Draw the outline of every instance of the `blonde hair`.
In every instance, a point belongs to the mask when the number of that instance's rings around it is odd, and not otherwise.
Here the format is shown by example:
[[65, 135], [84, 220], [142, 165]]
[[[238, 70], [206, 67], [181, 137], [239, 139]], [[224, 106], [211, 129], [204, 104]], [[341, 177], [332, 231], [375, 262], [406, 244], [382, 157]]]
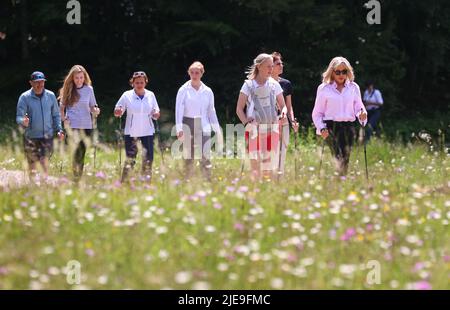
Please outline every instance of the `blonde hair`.
[[333, 82], [332, 75], [335, 69], [336, 70], [339, 65], [344, 64], [346, 67], [348, 71], [347, 75], [347, 79], [352, 82], [354, 81], [354, 74], [353, 67], [352, 67], [347, 59], [341, 56], [337, 56], [339, 57], [334, 57], [331, 61], [326, 71], [322, 73], [322, 78], [323, 76], [322, 82], [325, 83], [329, 84]]
[[203, 64], [199, 61], [196, 61], [194, 62], [190, 65], [188, 69], [188, 74], [191, 69], [196, 69], [200, 70], [200, 71], [203, 75], [205, 71], [204, 68]]
[[92, 84], [90, 77], [86, 70], [83, 66], [79, 65], [74, 65], [70, 70], [64, 80], [62, 88], [59, 91], [59, 95], [58, 99], [66, 106], [72, 106], [79, 100], [80, 96], [76, 88], [74, 81], [74, 75], [78, 73], [83, 72], [84, 76], [84, 85], [88, 85], [91, 86]]
[[264, 62], [268, 59], [272, 59], [272, 55], [270, 55], [266, 53], [261, 53], [253, 60], [253, 64], [249, 67], [245, 73], [247, 74], [247, 78], [250, 80], [254, 80], [259, 73], [259, 71], [258, 66]]

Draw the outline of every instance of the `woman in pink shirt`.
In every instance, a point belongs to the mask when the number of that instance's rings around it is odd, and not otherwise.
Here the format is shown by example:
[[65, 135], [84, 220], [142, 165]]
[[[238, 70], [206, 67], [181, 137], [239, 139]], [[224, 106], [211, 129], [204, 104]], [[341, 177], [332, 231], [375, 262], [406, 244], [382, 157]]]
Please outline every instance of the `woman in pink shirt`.
[[313, 121], [318, 135], [325, 139], [331, 150], [336, 160], [337, 169], [340, 175], [345, 175], [347, 172], [351, 149], [354, 140], [355, 132], [354, 123], [357, 118], [364, 127], [367, 117], [367, 113], [362, 102], [360, 88], [354, 81], [354, 76], [353, 69], [348, 60], [343, 57], [335, 57], [331, 61], [326, 71], [322, 74], [323, 78], [322, 84], [318, 87], [315, 104], [312, 114]]

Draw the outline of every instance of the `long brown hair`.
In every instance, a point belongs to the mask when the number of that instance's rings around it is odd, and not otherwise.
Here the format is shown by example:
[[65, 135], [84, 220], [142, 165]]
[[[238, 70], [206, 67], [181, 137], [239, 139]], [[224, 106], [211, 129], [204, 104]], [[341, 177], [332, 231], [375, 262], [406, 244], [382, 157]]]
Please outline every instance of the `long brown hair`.
[[72, 106], [78, 101], [80, 96], [76, 88], [74, 81], [74, 75], [82, 71], [84, 75], [84, 85], [88, 85], [91, 86], [92, 84], [90, 77], [86, 70], [83, 66], [79, 65], [74, 65], [70, 70], [66, 77], [65, 76], [64, 82], [62, 87], [59, 91], [59, 95], [58, 99], [66, 106]]

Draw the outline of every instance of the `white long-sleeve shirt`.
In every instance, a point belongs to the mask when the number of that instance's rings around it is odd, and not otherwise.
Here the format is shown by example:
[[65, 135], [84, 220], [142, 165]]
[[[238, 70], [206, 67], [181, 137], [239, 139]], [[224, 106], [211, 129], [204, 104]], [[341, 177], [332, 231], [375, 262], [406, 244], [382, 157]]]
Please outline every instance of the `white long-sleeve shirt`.
[[[380, 104], [378, 105], [383, 105], [384, 102], [380, 91], [377, 89], [375, 89], [371, 92], [368, 91], [370, 90], [365, 90], [363, 98], [367, 105], [367, 102], [374, 102]], [[372, 105], [368, 104], [367, 109], [367, 110], [371, 110], [379, 108], [380, 107], [376, 105]]]
[[[322, 83], [318, 88], [314, 108], [312, 114], [313, 121], [316, 128], [316, 132], [320, 135], [321, 130], [327, 126], [324, 121], [329, 120], [340, 122], [353, 122], [358, 118], [361, 113], [361, 109], [365, 113], [367, 113], [361, 99], [361, 94], [359, 86], [355, 82], [351, 82], [347, 80], [344, 87], [341, 92], [338, 91], [336, 82], [330, 83]], [[364, 126], [367, 121], [359, 122]]]
[[160, 111], [156, 98], [153, 92], [146, 90], [143, 98], [141, 99], [135, 92], [133, 89], [123, 93], [116, 105], [115, 108], [121, 107], [127, 114], [124, 134], [133, 137], [140, 137], [153, 135], [155, 131], [152, 119], [152, 115]]
[[176, 130], [178, 134], [183, 129], [183, 117], [197, 118], [201, 118], [202, 129], [204, 133], [210, 133], [212, 128], [217, 134], [220, 130], [220, 125], [216, 113], [214, 103], [214, 95], [211, 89], [202, 82], [198, 90], [192, 87], [190, 79], [179, 88], [176, 98], [176, 107], [175, 112]]

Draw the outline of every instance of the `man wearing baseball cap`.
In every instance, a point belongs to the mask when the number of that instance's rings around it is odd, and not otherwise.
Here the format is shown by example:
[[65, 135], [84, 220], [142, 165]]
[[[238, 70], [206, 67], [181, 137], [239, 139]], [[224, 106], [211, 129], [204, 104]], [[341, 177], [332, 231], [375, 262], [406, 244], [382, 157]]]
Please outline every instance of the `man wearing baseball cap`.
[[31, 89], [23, 93], [19, 98], [17, 106], [16, 122], [25, 128], [24, 143], [24, 148], [30, 171], [30, 178], [36, 174], [36, 162], [39, 161], [42, 167], [44, 178], [48, 177], [48, 158], [51, 154], [53, 150], [53, 139], [55, 132], [61, 140], [65, 138], [62, 130], [60, 113], [57, 101], [53, 92], [45, 89], [45, 76], [42, 72], [36, 71], [31, 74], [30, 79]]

